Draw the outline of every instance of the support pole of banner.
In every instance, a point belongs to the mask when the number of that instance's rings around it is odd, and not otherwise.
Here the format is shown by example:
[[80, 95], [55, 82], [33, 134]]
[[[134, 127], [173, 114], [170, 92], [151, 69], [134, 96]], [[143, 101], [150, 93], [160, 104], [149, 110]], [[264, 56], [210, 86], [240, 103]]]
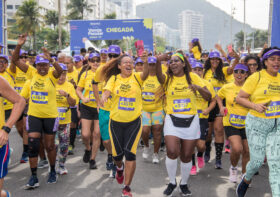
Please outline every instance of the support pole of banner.
[[7, 56], [8, 52], [8, 46], [7, 39], [8, 41], [7, 34], [7, 25], [8, 27], [7, 22], [7, 4], [6, 0], [2, 0], [2, 14], [3, 22], [2, 20], [3, 32], [3, 43], [4, 47], [3, 50], [3, 54], [6, 54]]
[[245, 51], [247, 47], [246, 46], [246, 0], [244, 0], [244, 22], [243, 26], [244, 40], [244, 51]]
[[61, 27], [61, 2], [62, 1], [58, 0], [58, 32], [59, 36], [58, 40], [59, 44], [59, 49], [60, 51], [62, 47], [61, 36], [61, 30], [62, 32]]
[[270, 45], [271, 47], [271, 43], [272, 29], [272, 25], [273, 11], [273, 2], [274, 4], [273, 0], [270, 0], [270, 4], [269, 15], [269, 20], [268, 35], [268, 43], [267, 41], [269, 47]]

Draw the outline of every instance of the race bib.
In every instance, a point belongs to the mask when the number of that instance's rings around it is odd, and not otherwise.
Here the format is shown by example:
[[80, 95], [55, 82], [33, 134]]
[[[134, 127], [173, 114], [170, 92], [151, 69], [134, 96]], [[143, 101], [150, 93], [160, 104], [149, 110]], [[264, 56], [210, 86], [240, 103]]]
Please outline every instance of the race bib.
[[31, 99], [33, 103], [42, 104], [48, 104], [48, 92], [42, 92], [32, 91], [31, 94]]
[[119, 102], [119, 104], [118, 109], [128, 111], [134, 111], [135, 109], [135, 103], [136, 99], [134, 98], [130, 98], [120, 97]]
[[142, 99], [147, 102], [151, 102], [155, 101], [155, 94], [150, 92], [142, 92]]
[[232, 126], [239, 127], [245, 127], [245, 122], [246, 116], [242, 116], [238, 115], [230, 114], [229, 121]]
[[273, 101], [275, 102], [271, 102], [271, 103], [268, 107], [268, 108], [265, 112], [266, 117], [276, 116], [280, 115], [280, 101]]
[[94, 96], [94, 95], [93, 91], [90, 91], [89, 94], [90, 101], [95, 102], [96, 100]]
[[22, 87], [15, 87], [13, 88], [17, 91], [16, 92], [20, 94], [22, 89]]
[[176, 99], [178, 100], [174, 100], [173, 103], [173, 112], [185, 112], [190, 111], [191, 107], [190, 99]]
[[59, 117], [58, 115], [59, 120], [65, 120], [66, 118], [66, 116], [67, 108], [63, 107], [59, 107], [58, 109]]

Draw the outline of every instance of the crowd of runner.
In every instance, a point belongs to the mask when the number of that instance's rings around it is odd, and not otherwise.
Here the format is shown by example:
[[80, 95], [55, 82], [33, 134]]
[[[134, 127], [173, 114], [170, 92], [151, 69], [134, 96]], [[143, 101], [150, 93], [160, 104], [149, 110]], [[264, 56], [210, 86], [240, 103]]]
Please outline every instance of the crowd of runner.
[[[69, 56], [59, 51], [54, 55], [43, 47], [42, 53], [32, 50], [25, 51], [22, 49], [28, 36], [20, 34], [17, 45], [10, 57], [0, 54], [0, 128], [0, 189], [2, 189], [4, 178], [7, 174], [10, 152], [8, 136], [13, 124], [22, 138], [23, 151], [20, 163], [29, 163], [31, 175], [24, 189], [34, 189], [39, 187], [37, 168], [49, 167], [48, 183], [56, 183], [58, 175], [67, 175], [67, 156], [75, 154], [75, 139], [80, 130], [84, 147], [83, 163], [88, 163], [90, 170], [98, 169], [96, 158], [99, 150], [106, 150], [108, 154], [105, 165], [111, 177], [115, 178], [118, 184], [123, 184], [122, 197], [131, 197], [132, 193], [130, 188], [136, 167], [136, 153], [138, 146], [143, 146], [142, 158], [156, 164], [160, 163], [159, 154], [160, 148], [166, 147], [166, 156], [165, 163], [169, 179], [169, 183], [163, 192], [164, 196], [171, 196], [177, 186], [183, 196], [190, 196], [191, 192], [188, 186], [189, 175], [196, 175], [210, 159], [213, 137], [215, 150], [215, 169], [222, 169], [222, 151], [230, 153], [229, 181], [237, 184], [240, 174], [242, 178], [236, 189], [237, 197], [244, 197], [251, 181], [263, 163], [267, 161], [269, 168], [269, 179], [273, 197], [280, 196], [280, 58], [280, 49], [276, 47], [266, 47], [258, 54], [244, 54], [232, 50], [226, 53], [219, 44], [215, 45], [216, 50], [208, 52], [202, 50], [199, 40], [195, 37], [189, 45], [190, 50], [186, 53], [181, 50], [161, 54], [154, 52], [143, 51], [140, 56], [124, 51], [117, 45], [112, 45], [99, 51], [91, 48], [81, 50], [80, 54]], [[180, 169], [181, 179], [177, 182], [176, 177], [178, 158], [180, 159]], [[11, 195], [7, 190], [1, 190], [1, 197]], [[153, 152], [149, 153], [150, 137], [153, 143]], [[242, 172], [238, 172], [238, 164], [241, 157]]]

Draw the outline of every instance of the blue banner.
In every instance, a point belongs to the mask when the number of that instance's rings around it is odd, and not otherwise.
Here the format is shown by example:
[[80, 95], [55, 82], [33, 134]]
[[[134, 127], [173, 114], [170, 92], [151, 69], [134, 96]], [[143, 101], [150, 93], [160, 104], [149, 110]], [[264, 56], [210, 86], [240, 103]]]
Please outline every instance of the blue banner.
[[271, 46], [276, 46], [280, 47], [280, 0], [274, 0], [273, 5], [273, 9], [272, 22], [271, 39]]
[[152, 31], [153, 24], [152, 19], [129, 19], [125, 20], [74, 20], [70, 21], [70, 45], [71, 51], [75, 51], [75, 55], [80, 53], [80, 49], [85, 47], [85, 44], [83, 42], [83, 38], [87, 38], [89, 40], [118, 40], [129, 39], [133, 41], [143, 40], [144, 44], [144, 48], [150, 51], [153, 51], [153, 29]]

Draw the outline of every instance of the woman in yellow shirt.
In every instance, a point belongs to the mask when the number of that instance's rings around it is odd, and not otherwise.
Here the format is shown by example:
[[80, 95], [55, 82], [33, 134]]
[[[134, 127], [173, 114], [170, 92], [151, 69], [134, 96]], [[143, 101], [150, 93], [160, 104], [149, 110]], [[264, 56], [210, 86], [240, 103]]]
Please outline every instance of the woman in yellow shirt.
[[197, 94], [199, 93], [205, 100], [210, 101], [211, 99], [211, 95], [202, 79], [198, 75], [191, 72], [191, 68], [187, 59], [180, 53], [174, 53], [171, 58], [167, 74], [167, 77], [164, 73], [163, 75], [159, 61], [157, 65], [157, 76], [160, 83], [165, 85], [167, 105], [166, 106], [166, 114], [164, 128], [164, 134], [167, 151], [166, 166], [170, 182], [164, 192], [164, 195], [171, 196], [174, 190], [177, 186], [176, 180], [177, 162], [177, 158], [180, 157], [181, 161], [181, 176], [180, 189], [183, 195], [192, 195], [188, 188], [187, 183], [192, 165], [191, 161], [193, 152], [200, 135], [199, 117], [197, 111]]
[[[119, 184], [123, 184], [124, 177], [123, 173], [125, 170], [125, 181], [122, 193], [123, 196], [132, 196], [130, 187], [136, 167], [136, 154], [138, 143], [141, 137], [142, 125], [141, 115], [142, 107], [142, 89], [143, 81], [148, 77], [148, 72], [147, 63], [145, 64], [143, 73], [133, 73], [133, 59], [127, 55], [123, 55], [118, 58], [116, 58], [107, 63], [107, 66], [102, 71], [102, 75], [105, 76], [105, 80], [107, 83], [104, 89], [104, 93], [102, 95], [101, 103], [102, 107], [109, 97], [112, 96], [112, 105], [110, 115], [109, 131], [112, 148], [113, 157], [117, 167], [116, 179]], [[123, 158], [125, 155], [125, 163], [123, 166]]]
[[[32, 72], [33, 78], [26, 82], [22, 90], [21, 94], [27, 101], [29, 98], [29, 105], [27, 121], [28, 140], [29, 150], [29, 161], [32, 174], [26, 186], [26, 189], [39, 187], [37, 175], [38, 154], [39, 152], [41, 135], [44, 135], [44, 142], [48, 155], [50, 166], [50, 171], [48, 179], [48, 183], [56, 183], [57, 179], [55, 167], [56, 157], [56, 153], [54, 139], [58, 124], [58, 117], [56, 97], [56, 84], [62, 72], [62, 68], [51, 58], [49, 52], [44, 49], [44, 54], [41, 54], [36, 57], [36, 69], [33, 67], [25, 64], [21, 61], [19, 61], [19, 53], [20, 49], [26, 40], [27, 35], [20, 35], [12, 59], [13, 63], [24, 72], [28, 73]], [[49, 71], [50, 65], [51, 61], [55, 69], [53, 71]]]
[[[246, 170], [246, 165], [249, 160], [249, 149], [246, 135], [245, 130], [245, 122], [246, 116], [248, 112], [248, 109], [243, 107], [236, 103], [236, 97], [244, 83], [249, 74], [249, 70], [248, 67], [242, 64], [237, 64], [234, 69], [234, 82], [224, 85], [218, 92], [217, 102], [218, 102], [220, 110], [220, 114], [224, 116], [223, 119], [223, 123], [225, 131], [226, 136], [230, 143], [231, 149], [230, 156], [231, 166], [229, 170], [230, 174], [228, 179], [232, 182], [237, 182], [238, 175], [238, 171], [237, 166], [240, 156], [242, 155], [242, 174], [245, 174]], [[223, 102], [224, 98], [226, 101], [226, 106], [223, 106]], [[228, 111], [227, 114], [224, 113], [225, 107]]]
[[246, 56], [244, 62], [244, 64], [248, 66], [250, 70], [251, 75], [252, 74], [261, 70], [262, 69], [262, 65], [259, 57], [255, 55], [250, 55], [250, 54]]
[[[100, 136], [99, 121], [96, 100], [93, 90], [92, 85], [92, 81], [94, 77], [96, 69], [100, 66], [100, 55], [97, 53], [90, 53], [88, 60], [88, 66], [84, 68], [85, 72], [79, 73], [81, 74], [76, 91], [77, 95], [83, 101], [80, 105], [80, 109], [82, 125], [82, 136], [85, 147], [85, 152], [83, 158], [84, 163], [89, 163], [89, 169], [97, 169], [96, 163], [95, 159], [100, 145]], [[90, 144], [92, 141], [92, 147]]]
[[[223, 118], [220, 114], [219, 106], [216, 103], [216, 107], [210, 112], [208, 120], [209, 124], [208, 137], [206, 141], [206, 149], [204, 157], [205, 162], [208, 162], [210, 159], [211, 143], [212, 139], [212, 135], [213, 129], [215, 132], [215, 143], [216, 157], [216, 161], [215, 165], [216, 169], [222, 169], [222, 164], [221, 160], [222, 156], [222, 152], [224, 144], [224, 135], [223, 122]], [[225, 85], [232, 75], [234, 66], [230, 67], [223, 67], [223, 62], [220, 56], [220, 52], [214, 51], [209, 53], [209, 57], [206, 61], [204, 67], [204, 72], [203, 76], [205, 80], [209, 81], [212, 85], [217, 93], [220, 88]], [[237, 63], [238, 59], [237, 57], [235, 63]]]
[[280, 68], [280, 49], [273, 49], [269, 48], [264, 54], [262, 58], [264, 69], [251, 75], [246, 81], [239, 93], [236, 99], [237, 103], [245, 107], [249, 108], [249, 112], [246, 118], [246, 131], [250, 152], [250, 160], [246, 167], [246, 174], [240, 183], [237, 188], [237, 193], [239, 197], [245, 196], [248, 187], [254, 175], [262, 165], [266, 154], [269, 167], [269, 179], [272, 192], [272, 196], [280, 196], [280, 162], [279, 164], [280, 157], [279, 148], [280, 136], [280, 76], [279, 72]]
[[191, 56], [197, 60], [200, 60], [201, 58], [202, 48], [201, 46], [198, 38], [194, 38], [189, 44], [189, 51], [191, 54]]

